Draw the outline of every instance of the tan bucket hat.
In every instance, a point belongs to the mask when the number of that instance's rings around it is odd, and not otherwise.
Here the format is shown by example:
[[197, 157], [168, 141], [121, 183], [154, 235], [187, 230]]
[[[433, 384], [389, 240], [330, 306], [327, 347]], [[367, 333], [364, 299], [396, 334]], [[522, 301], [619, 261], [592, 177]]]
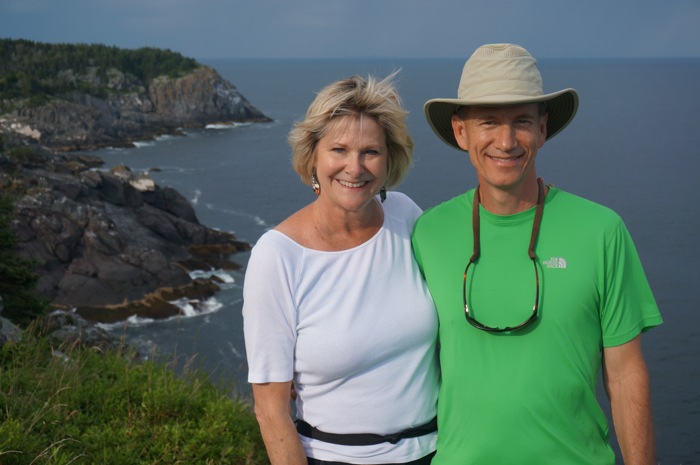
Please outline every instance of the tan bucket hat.
[[431, 99], [424, 104], [424, 112], [429, 124], [439, 138], [451, 146], [461, 150], [455, 139], [451, 123], [452, 116], [460, 106], [470, 105], [485, 106], [497, 106], [544, 102], [548, 111], [547, 132], [546, 138], [550, 139], [563, 130], [572, 120], [577, 111], [579, 102], [578, 93], [573, 89], [566, 89], [548, 94], [543, 94], [542, 79], [535, 59], [521, 46], [510, 44], [489, 44], [479, 47], [465, 63], [459, 85], [456, 99]]

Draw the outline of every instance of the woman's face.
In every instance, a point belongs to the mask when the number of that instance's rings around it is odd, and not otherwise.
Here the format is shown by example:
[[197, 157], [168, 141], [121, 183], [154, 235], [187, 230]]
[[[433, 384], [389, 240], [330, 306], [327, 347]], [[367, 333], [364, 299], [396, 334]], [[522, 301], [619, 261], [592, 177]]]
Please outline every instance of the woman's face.
[[388, 168], [388, 151], [384, 129], [371, 117], [361, 115], [357, 116], [343, 116], [332, 122], [327, 134], [317, 142], [315, 154], [315, 168], [321, 188], [319, 199], [326, 206], [343, 210], [347, 212], [360, 212], [372, 202], [375, 196], [386, 183]]

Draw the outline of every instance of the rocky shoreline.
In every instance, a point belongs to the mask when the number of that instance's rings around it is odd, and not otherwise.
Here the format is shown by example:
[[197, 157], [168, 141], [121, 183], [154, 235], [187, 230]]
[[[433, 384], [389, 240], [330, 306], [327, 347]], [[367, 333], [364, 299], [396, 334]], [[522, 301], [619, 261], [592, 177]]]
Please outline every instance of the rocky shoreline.
[[178, 78], [160, 77], [148, 83], [141, 83], [134, 77], [114, 69], [109, 70], [107, 83], [97, 74], [71, 77], [86, 86], [109, 89], [109, 93], [102, 97], [76, 91], [38, 106], [22, 99], [10, 102], [0, 102], [12, 110], [0, 115], [0, 132], [21, 137], [28, 143], [39, 144], [55, 152], [70, 152], [108, 147], [130, 147], [136, 141], [147, 140], [162, 134], [180, 134], [183, 127], [203, 127], [209, 124], [232, 122], [265, 122], [270, 120], [212, 68], [201, 66], [191, 73]]
[[53, 308], [72, 309], [92, 321], [110, 322], [122, 320], [134, 315], [152, 318], [163, 318], [178, 314], [179, 308], [170, 302], [184, 297], [203, 301], [218, 290], [216, 279], [190, 278], [190, 271], [217, 269], [231, 270], [239, 267], [228, 258], [237, 252], [250, 250], [249, 244], [237, 240], [232, 234], [212, 229], [200, 224], [190, 203], [174, 189], [158, 186], [145, 172], [135, 176], [125, 165], [107, 171], [99, 170], [102, 160], [97, 157], [80, 154], [53, 154], [35, 149], [20, 160], [0, 153], [0, 190], [16, 194], [13, 230], [18, 239], [17, 250], [23, 256], [36, 262], [35, 274], [39, 276], [37, 291], [51, 302]]
[[231, 234], [201, 225], [190, 203], [174, 189], [158, 186], [147, 173], [133, 173], [126, 165], [103, 171], [104, 160], [78, 151], [109, 146], [127, 146], [138, 140], [174, 132], [184, 127], [202, 127], [213, 122], [270, 121], [211, 68], [201, 67], [188, 75], [177, 78], [159, 77], [137, 92], [119, 91], [134, 88], [128, 77], [113, 71], [109, 85], [115, 91], [103, 98], [76, 93], [67, 100], [56, 100], [39, 107], [13, 105], [13, 110], [0, 116], [0, 193], [13, 197], [15, 208], [12, 230], [18, 239], [17, 252], [36, 263], [34, 272], [39, 278], [36, 291], [51, 302], [51, 308], [72, 312], [91, 322], [112, 322], [124, 320], [133, 315], [151, 318], [165, 318], [179, 314], [180, 310], [172, 301], [182, 298], [204, 301], [219, 289], [216, 278], [192, 278], [190, 272], [197, 270], [229, 270], [239, 268], [230, 255], [250, 249], [250, 245], [237, 239]]

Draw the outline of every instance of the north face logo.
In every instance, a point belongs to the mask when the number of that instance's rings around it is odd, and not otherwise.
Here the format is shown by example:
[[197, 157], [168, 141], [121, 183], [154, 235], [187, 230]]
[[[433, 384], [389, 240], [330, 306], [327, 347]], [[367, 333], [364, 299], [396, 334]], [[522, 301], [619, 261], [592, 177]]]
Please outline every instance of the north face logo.
[[547, 268], [554, 269], [563, 269], [567, 268], [567, 263], [565, 259], [560, 257], [553, 257], [548, 260], [546, 260], [542, 261], [543, 266]]

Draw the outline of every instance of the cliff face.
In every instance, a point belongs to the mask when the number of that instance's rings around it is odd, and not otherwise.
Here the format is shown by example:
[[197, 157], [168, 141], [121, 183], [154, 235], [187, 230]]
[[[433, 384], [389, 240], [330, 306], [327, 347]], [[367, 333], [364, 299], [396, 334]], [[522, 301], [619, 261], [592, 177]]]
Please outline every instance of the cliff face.
[[257, 122], [270, 121], [267, 117], [247, 101], [232, 84], [224, 79], [213, 69], [202, 66], [180, 78], [158, 77], [147, 83], [141, 83], [133, 76], [111, 68], [102, 79], [96, 72], [76, 76], [71, 70], [64, 70], [59, 75], [60, 80], [70, 83], [80, 83], [86, 87], [108, 89], [101, 97], [77, 91], [39, 106], [31, 105], [26, 101], [3, 102], [11, 110], [0, 116], [0, 132], [12, 133], [56, 151], [88, 150], [108, 146], [127, 146], [136, 140], [147, 139], [159, 134], [174, 133], [183, 127], [201, 127], [211, 123], [253, 121]]
[[[4, 57], [4, 88], [0, 96], [0, 194], [13, 197], [15, 208], [12, 230], [18, 239], [17, 250], [20, 255], [35, 261], [39, 293], [50, 300], [54, 308], [73, 309], [91, 321], [119, 321], [134, 315], [157, 318], [175, 315], [180, 311], [172, 302], [182, 298], [204, 299], [218, 290], [217, 278], [190, 278], [190, 270], [236, 269], [229, 256], [250, 247], [229, 234], [200, 225], [192, 206], [176, 190], [158, 187], [147, 174], [132, 174], [127, 167], [103, 171], [98, 169], [104, 163], [96, 156], [60, 153], [126, 145], [161, 134], [176, 133], [183, 127], [201, 127], [210, 123], [270, 121], [214, 70], [170, 52], [149, 49], [131, 52], [100, 46], [50, 45], [0, 39], [0, 56]], [[122, 70], [112, 67], [121, 62]]]
[[0, 153], [0, 192], [15, 197], [15, 213], [12, 228], [18, 240], [18, 253], [36, 262], [35, 273], [40, 277], [37, 291], [59, 308], [76, 308], [78, 313], [93, 321], [118, 321], [133, 315], [158, 318], [177, 314], [179, 309], [169, 302], [182, 298], [206, 298], [219, 289], [215, 279], [191, 279], [189, 270], [234, 269], [238, 266], [229, 260], [230, 254], [250, 249], [249, 245], [239, 241], [231, 234], [211, 229], [200, 224], [190, 203], [172, 188], [159, 188], [147, 174], [136, 175], [124, 166], [107, 171], [96, 170], [103, 162], [96, 156], [54, 154], [36, 149], [32, 151]]
[[266, 120], [265, 116], [250, 104], [236, 89], [232, 84], [222, 78], [214, 69], [202, 67], [188, 75], [177, 79], [162, 77], [157, 78], [150, 83], [148, 94], [154, 110], [154, 118], [178, 125], [202, 125], [214, 122], [233, 121], [252, 121]]

